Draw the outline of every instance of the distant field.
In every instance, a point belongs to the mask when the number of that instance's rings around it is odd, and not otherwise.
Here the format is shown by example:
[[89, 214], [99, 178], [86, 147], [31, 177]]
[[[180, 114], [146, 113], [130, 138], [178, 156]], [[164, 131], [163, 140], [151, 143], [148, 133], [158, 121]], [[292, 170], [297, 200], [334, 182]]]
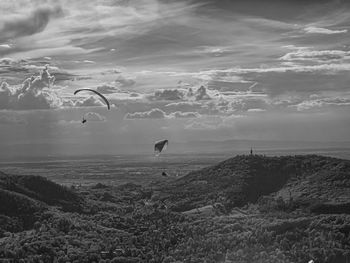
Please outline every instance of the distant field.
[[0, 170], [7, 173], [21, 175], [23, 174], [44, 176], [58, 183], [68, 185], [75, 184], [88, 185], [95, 184], [99, 182], [101, 183], [117, 185], [129, 182], [144, 185], [156, 180], [170, 180], [161, 175], [164, 171], [172, 177], [181, 176], [191, 171], [196, 170], [215, 163], [228, 157], [220, 155], [211, 156], [201, 155], [164, 155], [158, 158], [153, 156], [141, 155], [110, 156], [76, 157], [68, 159], [47, 157], [35, 160], [12, 162], [4, 162], [0, 163]]
[[[39, 157], [28, 159], [21, 159], [9, 161], [0, 161], [0, 170], [9, 174], [28, 175], [38, 175], [46, 177], [58, 183], [68, 185], [90, 185], [98, 183], [117, 185], [130, 182], [143, 185], [149, 184], [150, 182], [160, 180], [169, 180], [178, 176], [182, 176], [191, 171], [199, 169], [216, 163], [238, 154], [248, 154], [247, 152], [239, 151], [228, 153], [210, 153], [206, 154], [188, 153], [180, 155], [178, 154], [164, 154], [159, 157], [155, 157], [151, 155], [86, 156], [64, 157]], [[258, 150], [254, 153], [271, 156], [276, 155], [316, 154], [346, 159], [350, 159], [350, 149], [309, 149], [297, 150], [286, 149], [284, 150]], [[163, 171], [170, 175], [170, 179], [161, 175]]]

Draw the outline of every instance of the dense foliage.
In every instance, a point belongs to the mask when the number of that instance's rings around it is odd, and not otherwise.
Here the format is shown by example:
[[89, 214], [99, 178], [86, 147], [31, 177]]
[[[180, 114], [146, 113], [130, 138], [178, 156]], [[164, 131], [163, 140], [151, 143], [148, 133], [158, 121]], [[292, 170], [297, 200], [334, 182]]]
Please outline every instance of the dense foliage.
[[[312, 259], [316, 262], [337, 263], [350, 263], [350, 216], [345, 197], [349, 198], [349, 165], [348, 161], [315, 156], [279, 157], [274, 158], [259, 156], [239, 156], [212, 167], [192, 173], [169, 185], [158, 184], [156, 187], [146, 188], [133, 184], [128, 184], [115, 187], [98, 184], [93, 187], [84, 187], [76, 189], [69, 189], [37, 177], [26, 178], [13, 176], [9, 179], [4, 174], [0, 176], [0, 201], [11, 206], [1, 206], [0, 215], [0, 262], [199, 262], [307, 262]], [[79, 204], [67, 210], [61, 200]], [[39, 186], [48, 182], [52, 191], [38, 190]], [[24, 226], [23, 219], [27, 215], [33, 222], [29, 225]], [[266, 189], [267, 180], [276, 180]], [[8, 180], [16, 187], [9, 188]], [[241, 208], [233, 207], [235, 203], [240, 204]], [[191, 211], [179, 212], [179, 208]], [[258, 187], [255, 194], [251, 189]], [[313, 202], [318, 197], [318, 203]], [[181, 203], [187, 206], [181, 208]]]
[[180, 212], [208, 204], [213, 204], [218, 202], [222, 203], [229, 209], [236, 206], [241, 206], [251, 202], [256, 202], [261, 196], [278, 192], [284, 199], [289, 198], [297, 199], [300, 204], [310, 205], [315, 202], [325, 202], [335, 198], [339, 201], [349, 202], [348, 197], [350, 185], [349, 173], [350, 169], [350, 161], [333, 158], [314, 155], [294, 156], [269, 157], [258, 155], [252, 155], [250, 156], [237, 156], [210, 167], [197, 171], [192, 172], [178, 180], [161, 186], [161, 194], [159, 198], [166, 200], [172, 205], [172, 210]]

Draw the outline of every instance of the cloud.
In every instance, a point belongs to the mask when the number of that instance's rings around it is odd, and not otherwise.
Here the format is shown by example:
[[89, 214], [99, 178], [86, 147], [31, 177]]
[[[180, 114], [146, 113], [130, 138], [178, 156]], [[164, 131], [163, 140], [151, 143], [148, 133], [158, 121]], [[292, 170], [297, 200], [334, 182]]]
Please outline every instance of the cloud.
[[115, 93], [120, 92], [120, 89], [116, 88], [116, 87], [105, 84], [101, 86], [98, 86], [96, 90], [101, 93], [104, 94], [111, 94]]
[[105, 104], [97, 98], [93, 97], [95, 96], [90, 96], [90, 97], [82, 99], [83, 100], [78, 100], [73, 104], [77, 107], [92, 107], [101, 106], [105, 106]]
[[3, 49], [9, 49], [12, 47], [8, 44], [0, 44], [0, 50]]
[[163, 90], [158, 90], [154, 92], [154, 95], [150, 96], [151, 99], [156, 100], [182, 100], [184, 97], [184, 92], [178, 89], [165, 89]]
[[201, 100], [209, 100], [211, 99], [209, 95], [208, 96], [206, 88], [203, 86], [201, 86], [201, 87], [197, 89], [194, 95], [196, 100], [198, 101]]
[[135, 80], [129, 77], [119, 74], [118, 74], [117, 78], [115, 80], [116, 85], [118, 85], [120, 87], [129, 87], [133, 86], [136, 82]]
[[263, 112], [267, 110], [264, 109], [256, 108], [252, 108], [247, 110], [249, 112]]
[[106, 121], [106, 118], [98, 113], [94, 112], [89, 112], [85, 114], [84, 117], [87, 121], [101, 122]]
[[62, 8], [57, 6], [53, 8], [49, 7], [42, 7], [35, 10], [27, 16], [13, 15], [6, 19], [7, 20], [0, 21], [0, 39], [10, 39], [25, 36], [32, 35], [40, 32], [44, 30], [47, 25], [52, 17], [57, 17], [63, 14]]
[[342, 30], [332, 30], [324, 28], [318, 27], [311, 26], [304, 28], [304, 30], [306, 33], [315, 34], [325, 34], [329, 35], [334, 34], [338, 34], [347, 33], [348, 31], [346, 29]]
[[343, 106], [349, 107], [350, 105], [350, 99], [348, 98], [341, 98], [338, 97], [334, 98], [326, 98], [314, 99], [302, 101], [302, 102], [295, 105], [292, 105], [292, 107], [296, 107], [298, 111], [304, 111], [314, 109], [320, 109], [325, 107], [326, 106], [330, 107], [328, 106], [345, 107]]
[[157, 108], [156, 108], [149, 111], [142, 112], [128, 113], [125, 115], [125, 119], [162, 119], [166, 118], [166, 113], [163, 111]]
[[199, 46], [195, 51], [195, 53], [202, 54], [210, 56], [218, 57], [223, 56], [229, 55], [234, 53], [235, 51], [236, 50], [232, 47], [228, 46]]
[[175, 102], [167, 104], [163, 107], [167, 110], [172, 111], [179, 111], [188, 112], [198, 110], [202, 108], [202, 103], [191, 101], [183, 101], [179, 102]]
[[310, 50], [303, 48], [293, 52], [290, 52], [280, 58], [280, 60], [289, 61], [304, 61], [323, 62], [329, 62], [341, 60], [350, 58], [350, 51], [334, 50]]
[[14, 60], [11, 58], [1, 58], [0, 60], [0, 64], [3, 65], [10, 65], [14, 63]]
[[44, 68], [38, 76], [33, 76], [25, 80], [19, 87], [17, 86], [11, 87], [7, 82], [3, 82], [0, 87], [0, 109], [28, 110], [35, 109], [44, 109], [57, 108], [63, 105], [64, 101], [59, 97], [57, 93], [50, 88], [54, 83], [55, 78], [49, 74], [47, 66]]
[[233, 101], [229, 103], [230, 108], [234, 111], [244, 112], [245, 111], [253, 111], [257, 109], [262, 110], [260, 109], [266, 110], [269, 106], [265, 99], [257, 98], [238, 98]]
[[[65, 107], [87, 107], [104, 106], [106, 105], [94, 96], [75, 99], [73, 99], [62, 96], [58, 93], [62, 87], [55, 86], [55, 76], [51, 75], [48, 69], [48, 66], [44, 66], [46, 67], [40, 71], [39, 75], [34, 75], [24, 80], [21, 85], [10, 85], [6, 82], [2, 82], [0, 86], [0, 109], [23, 110], [46, 109], [55, 109]], [[72, 76], [68, 74], [58, 72], [56, 75], [58, 79], [66, 80], [66, 76]], [[2, 63], [14, 65], [19, 62], [12, 60], [8, 60], [6, 59], [1, 61]], [[37, 69], [37, 66], [33, 66], [33, 69]]]
[[162, 119], [181, 118], [197, 118], [201, 116], [199, 113], [193, 112], [184, 112], [178, 111], [168, 114], [162, 110], [158, 108], [154, 108], [149, 111], [140, 112], [128, 113], [125, 115], [125, 119]]
[[169, 116], [169, 117], [174, 118], [199, 118], [200, 116], [200, 114], [196, 112], [186, 112], [176, 111], [178, 112], [171, 113]]

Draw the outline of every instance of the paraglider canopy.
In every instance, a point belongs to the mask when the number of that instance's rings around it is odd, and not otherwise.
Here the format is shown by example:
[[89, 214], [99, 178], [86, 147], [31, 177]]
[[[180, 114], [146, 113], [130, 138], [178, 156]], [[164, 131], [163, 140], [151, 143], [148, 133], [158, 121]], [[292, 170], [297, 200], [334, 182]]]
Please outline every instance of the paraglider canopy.
[[74, 96], [75, 95], [80, 92], [83, 91], [88, 91], [92, 92], [96, 94], [103, 99], [103, 100], [106, 104], [109, 111], [110, 109], [110, 104], [106, 97], [102, 95], [102, 94], [95, 90], [91, 89], [83, 88], [85, 89], [79, 89], [74, 92]]
[[156, 155], [158, 155], [163, 151], [161, 150], [166, 149], [166, 147], [168, 144], [168, 140], [160, 140], [162, 141], [158, 141], [155, 143], [154, 150]]

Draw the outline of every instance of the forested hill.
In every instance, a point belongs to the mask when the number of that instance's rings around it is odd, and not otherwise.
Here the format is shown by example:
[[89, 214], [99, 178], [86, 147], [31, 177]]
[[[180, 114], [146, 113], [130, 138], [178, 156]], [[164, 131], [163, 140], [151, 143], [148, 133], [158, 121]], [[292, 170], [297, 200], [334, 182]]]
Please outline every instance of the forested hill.
[[48, 205], [61, 207], [64, 211], [76, 211], [80, 209], [80, 204], [82, 201], [78, 194], [65, 187], [57, 184], [41, 176], [24, 176], [10, 175], [0, 172], [0, 196], [3, 204], [0, 209], [0, 213], [8, 214], [16, 214], [21, 213], [23, 205], [20, 204], [24, 202], [28, 204], [30, 203], [32, 207], [41, 208]]
[[183, 211], [217, 202], [221, 203], [230, 208], [256, 202], [260, 198], [265, 195], [269, 195], [286, 199], [292, 199], [300, 204], [325, 203], [329, 202], [341, 204], [349, 200], [350, 176], [350, 161], [333, 158], [314, 155], [271, 157], [259, 155], [252, 155], [246, 156], [242, 155], [231, 158], [213, 166], [192, 172], [185, 176], [160, 188], [162, 198], [172, 204], [175, 211]]
[[151, 187], [129, 184], [117, 186], [98, 184], [92, 187], [66, 188], [39, 176], [20, 176], [0, 174], [0, 262], [153, 262], [157, 263], [186, 262], [247, 262], [251, 263], [266, 262], [286, 263], [299, 262], [342, 263], [350, 262], [349, 168], [349, 161], [312, 155], [304, 156], [269, 157], [252, 155], [248, 156], [237, 156], [205, 169], [193, 172], [179, 179], [163, 178], [162, 182]]

